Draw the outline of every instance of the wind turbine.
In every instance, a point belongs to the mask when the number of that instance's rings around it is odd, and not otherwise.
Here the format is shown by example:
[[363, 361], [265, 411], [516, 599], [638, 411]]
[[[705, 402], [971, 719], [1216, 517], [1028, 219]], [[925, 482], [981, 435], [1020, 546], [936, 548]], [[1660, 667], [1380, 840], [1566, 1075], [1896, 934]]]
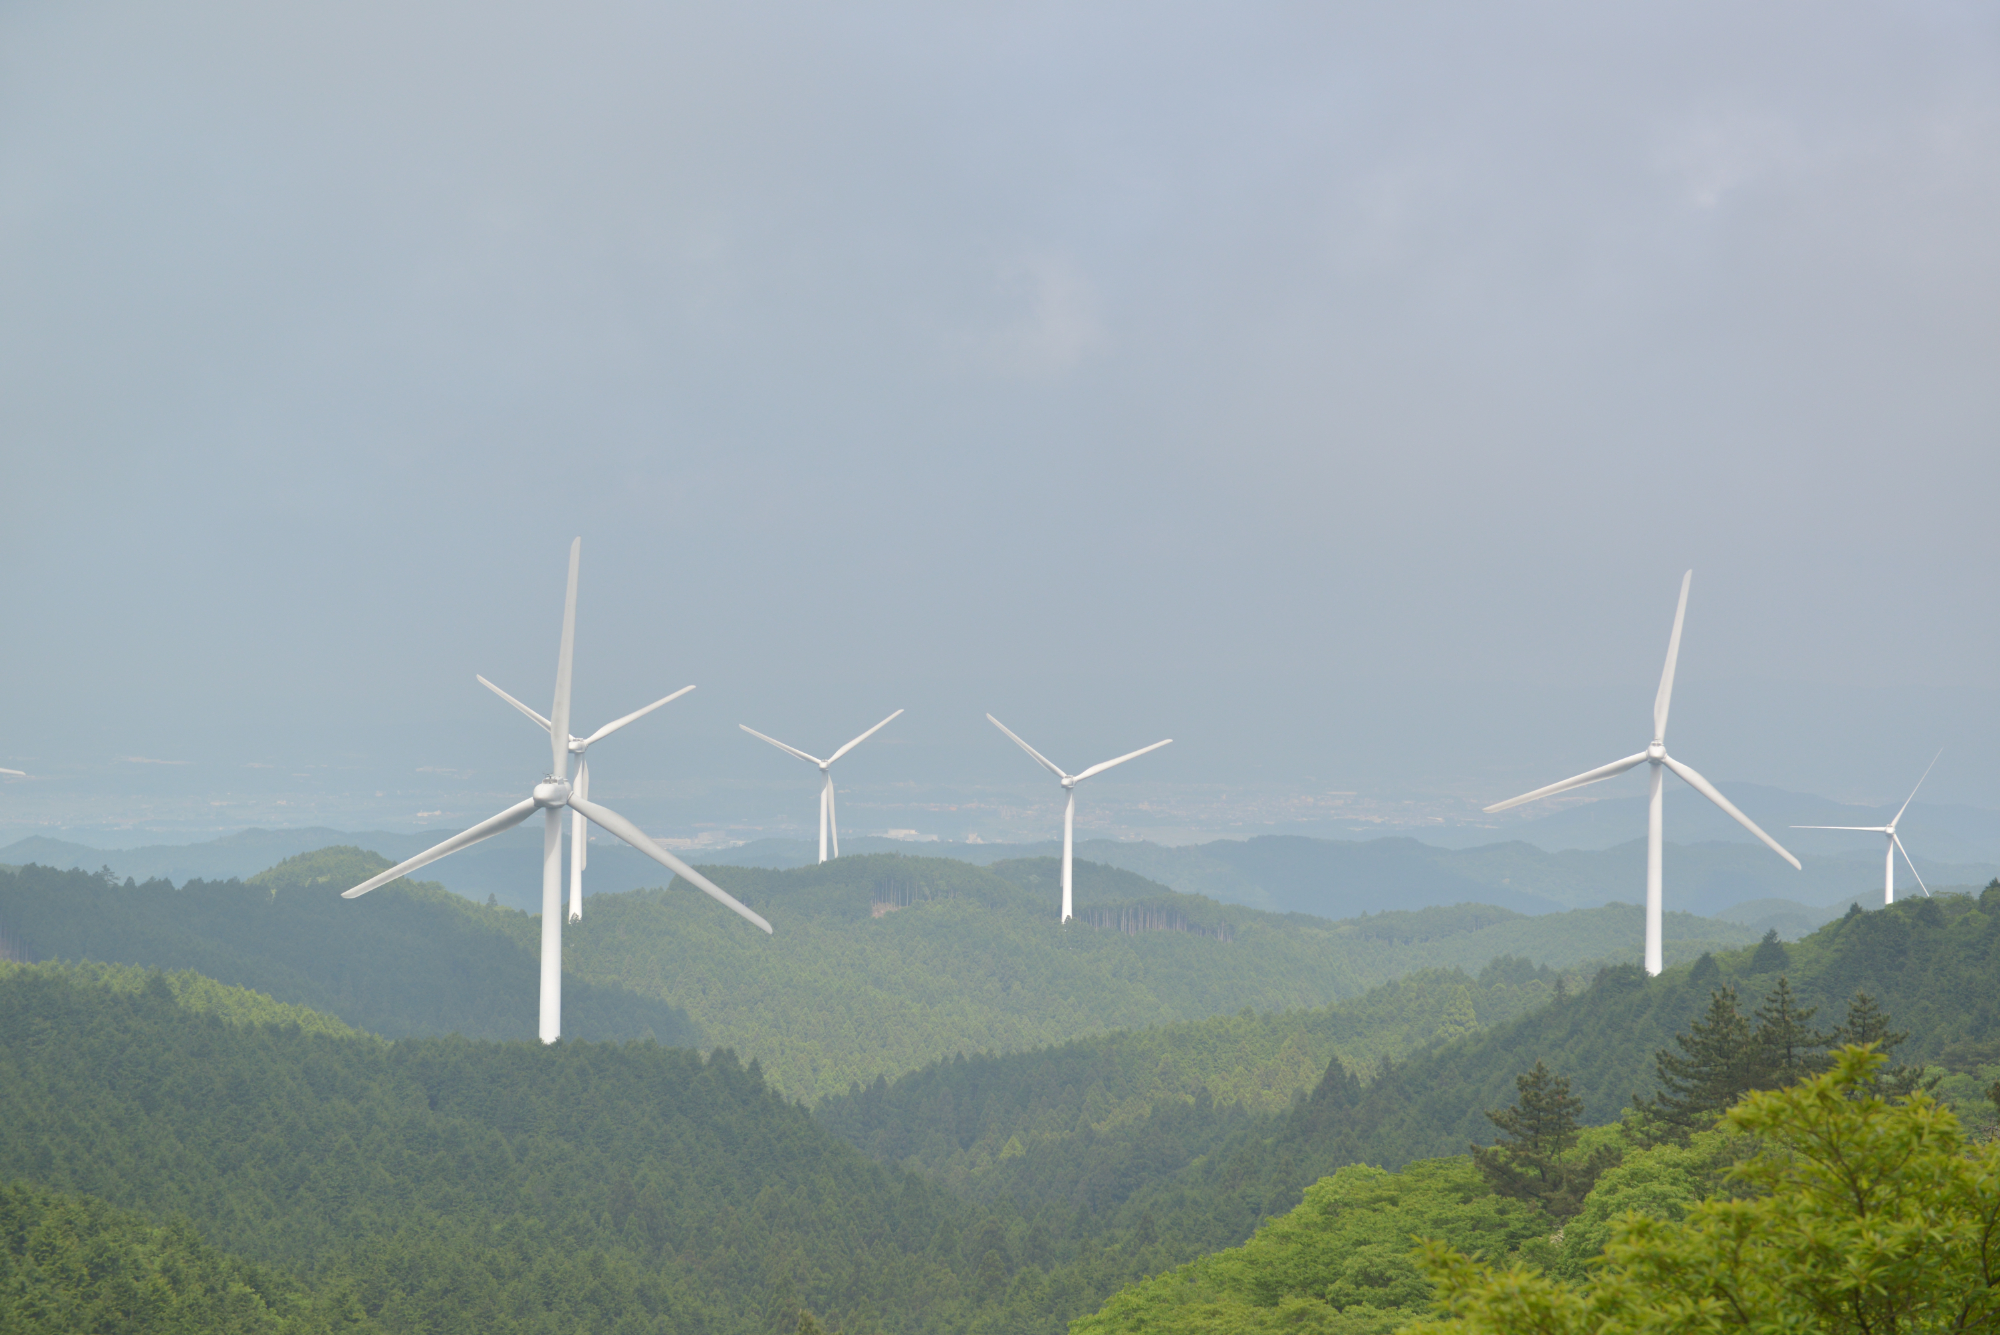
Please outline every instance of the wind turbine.
[[1043, 756], [989, 713], [987, 719], [1045, 768], [1057, 776], [1067, 795], [1064, 819], [1064, 845], [1062, 861], [1060, 923], [1067, 923], [1073, 916], [1072, 870], [1073, 824], [1076, 785], [1086, 779], [1132, 759], [1169, 744], [1173, 739], [1165, 739], [1133, 752], [1093, 766], [1072, 777]]
[[1884, 897], [1884, 905], [1894, 904], [1894, 859], [1896, 852], [1900, 850], [1927, 898], [1929, 893], [1906, 850], [1901, 844], [1897, 832], [1897, 825], [1941, 753], [1940, 749], [1901, 808], [1885, 827], [1813, 826], [1794, 826], [1790, 828], [1825, 830], [1850, 830], [1882, 833], [1886, 835]]
[[772, 926], [668, 851], [661, 848], [630, 821], [607, 808], [591, 802], [574, 788], [568, 778], [570, 704], [580, 537], [571, 546], [554, 700], [548, 725], [552, 749], [551, 770], [527, 798], [483, 822], [343, 892], [343, 898], [355, 898], [444, 857], [518, 825], [539, 810], [545, 814], [538, 1034], [544, 1043], [554, 1043], [560, 1035], [562, 895], [561, 874], [562, 812], [566, 807], [636, 848], [769, 934]]
[[[587, 738], [579, 739], [570, 734], [567, 743], [569, 752], [577, 757], [577, 773], [574, 789], [576, 796], [587, 799], [589, 779], [587, 751], [590, 746], [636, 720], [695, 689], [694, 685], [689, 685], [601, 728]], [[573, 809], [571, 813], [570, 890], [568, 922], [580, 922], [582, 901], [582, 873], [587, 862], [587, 823], [582, 813]], [[546, 730], [552, 732], [552, 722], [480, 675], [474, 674], [479, 682]]]
[[1666, 754], [1664, 738], [1692, 571], [1684, 575], [1666, 659], [1653, 710], [1653, 738], [1645, 751], [1562, 781], [1484, 808], [1487, 813], [1495, 813], [1552, 795], [1619, 775], [1643, 763], [1651, 763], [1649, 802], [1644, 967], [1649, 976], [1662, 972], [1662, 914], [1663, 778], [1665, 769], [1670, 769], [1796, 868], [1803, 870], [1799, 861], [1740, 811], [1707, 780], [1690, 767]]
[[899, 709], [841, 747], [824, 761], [739, 723], [740, 729], [787, 753], [817, 766], [825, 777], [820, 796], [819, 821], [819, 863], [828, 861], [829, 832], [832, 838], [832, 857], [839, 858], [834, 789], [830, 768], [832, 764], [905, 711]]

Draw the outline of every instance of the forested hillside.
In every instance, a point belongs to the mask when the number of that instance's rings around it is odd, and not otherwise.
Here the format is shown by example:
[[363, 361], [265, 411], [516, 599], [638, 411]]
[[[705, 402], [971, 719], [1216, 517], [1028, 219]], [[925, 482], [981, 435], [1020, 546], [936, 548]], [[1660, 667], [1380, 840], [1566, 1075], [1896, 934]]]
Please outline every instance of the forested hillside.
[[[397, 882], [356, 901], [341, 900], [339, 892], [387, 865], [377, 855], [330, 848], [295, 857], [246, 881], [114, 883], [91, 874], [32, 866], [0, 874], [0, 933], [24, 958], [103, 961], [191, 971], [339, 1017], [354, 1026], [389, 1036], [458, 1033], [473, 1037], [522, 1038], [535, 1033], [538, 957], [531, 920], [511, 910], [481, 906], [426, 883]], [[650, 1035], [664, 1043], [697, 1045], [702, 1037], [683, 1012], [666, 1001], [578, 978], [565, 981], [565, 1030], [578, 1037], [612, 1039]]]
[[1318, 1084], [1331, 1061], [1361, 1071], [1517, 1018], [1550, 1002], [1561, 976], [1523, 961], [1503, 956], [1473, 978], [1458, 970], [1426, 970], [1383, 985], [1356, 999], [1313, 1010], [1236, 1014], [1148, 1029], [1117, 1031], [1026, 1053], [962, 1057], [821, 1101], [815, 1112], [821, 1124], [879, 1161], [922, 1170], [977, 1200], [1011, 1199], [1030, 1211], [1049, 1204], [1098, 1212], [1118, 1202], [1125, 1160], [1172, 1157], [1139, 1142], [1174, 1122], [1180, 1164], [1206, 1153], [1207, 1140], [1253, 1116], [1279, 1114]]
[[1785, 976], [1801, 1004], [1821, 1007], [1817, 1023], [1831, 1028], [1857, 990], [1866, 990], [1910, 1037], [1900, 1058], [1975, 1066], [2000, 1059], [2000, 884], [1979, 897], [1945, 896], [1848, 916], [1790, 947], [1773, 941], [1673, 968], [1651, 981], [1635, 966], [1606, 967], [1588, 989], [1529, 1015], [1382, 1069], [1367, 1081], [1334, 1065], [1309, 1099], [1275, 1119], [1247, 1119], [1214, 1141], [1204, 1158], [1176, 1171], [1152, 1172], [1163, 1160], [1139, 1165], [1116, 1207], [1085, 1227], [1108, 1248], [1139, 1236], [1180, 1249], [1177, 1262], [1242, 1241], [1265, 1219], [1293, 1208], [1306, 1186], [1347, 1163], [1395, 1166], [1456, 1151], [1491, 1134], [1483, 1112], [1511, 1101], [1514, 1079], [1540, 1059], [1572, 1081], [1588, 1122], [1612, 1121], [1634, 1096], [1653, 1090], [1653, 1057], [1706, 1006], [1713, 990], [1734, 987], [1748, 1011]]
[[[588, 899], [582, 923], [565, 934], [566, 968], [583, 977], [632, 989], [685, 1008], [712, 1041], [757, 1054], [775, 1085], [809, 1101], [959, 1053], [1020, 1051], [1106, 1031], [1240, 1012], [1321, 1007], [1421, 968], [1457, 966], [1475, 972], [1503, 953], [1563, 966], [1594, 959], [1637, 958], [1640, 912], [1628, 905], [1534, 917], [1476, 904], [1338, 922], [1302, 915], [1274, 915], [1169, 891], [1126, 872], [1082, 862], [1076, 866], [1078, 920], [1063, 928], [1054, 922], [1055, 863], [1042, 858], [980, 867], [947, 859], [872, 854], [791, 870], [707, 866], [706, 875], [771, 918], [776, 936], [747, 933], [679, 887]], [[1711, 945], [1753, 939], [1740, 925], [1669, 915], [1669, 958], [1692, 957]]]
[[80, 1332], [200, 1332], [204, 1335], [372, 1335], [381, 1330], [346, 1289], [335, 1284], [317, 1292], [285, 1273], [252, 1264], [204, 1244], [197, 1229], [185, 1221], [163, 1226], [90, 1197], [65, 1195], [14, 1184], [0, 1186], [0, 1332]]
[[[919, 1177], [877, 1167], [821, 1130], [725, 1050], [708, 1058], [643, 1042], [619, 1046], [328, 1037], [285, 1024], [235, 1022], [180, 1006], [164, 981], [126, 993], [89, 971], [42, 964], [0, 974], [0, 1175], [58, 1192], [94, 1196], [160, 1221], [185, 1213], [212, 1245], [300, 1278], [322, 1294], [351, 1293], [386, 1331], [789, 1331], [804, 1307], [840, 1326], [914, 1331], [962, 1328], [979, 1304], [998, 1305], [1037, 1246], [1023, 1227], [964, 1205]], [[1045, 1314], [1038, 1329], [1057, 1330], [1067, 1311]]]

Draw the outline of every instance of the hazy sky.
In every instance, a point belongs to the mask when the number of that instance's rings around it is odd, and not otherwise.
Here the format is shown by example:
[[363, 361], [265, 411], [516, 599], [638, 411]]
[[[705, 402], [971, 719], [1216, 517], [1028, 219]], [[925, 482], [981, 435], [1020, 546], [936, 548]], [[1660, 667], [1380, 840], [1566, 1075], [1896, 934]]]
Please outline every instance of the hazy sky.
[[1213, 5], [15, 4], [0, 8], [0, 447], [5, 476], [0, 743], [0, 832], [320, 822], [370, 828], [487, 815], [546, 767], [531, 728], [472, 683], [477, 670], [547, 709], [568, 540], [584, 536], [576, 710], [591, 725], [692, 680], [698, 692], [604, 746], [593, 778], [650, 824], [806, 822], [816, 776], [734, 726], [829, 750], [899, 705], [910, 712], [842, 764], [863, 828], [970, 801], [1054, 814], [1057, 791], [980, 716], [989, 710], [1072, 769], [1169, 735], [1176, 744], [1085, 790], [1120, 831], [1223, 828], [1244, 811], [1325, 813], [1331, 800], [1461, 811], [1642, 748], [1680, 572], [1696, 569], [1670, 747], [1713, 778], [1898, 802], [1938, 745], [1937, 800], [2000, 809], [2000, 628], [2000, 10], [1987, 3]]

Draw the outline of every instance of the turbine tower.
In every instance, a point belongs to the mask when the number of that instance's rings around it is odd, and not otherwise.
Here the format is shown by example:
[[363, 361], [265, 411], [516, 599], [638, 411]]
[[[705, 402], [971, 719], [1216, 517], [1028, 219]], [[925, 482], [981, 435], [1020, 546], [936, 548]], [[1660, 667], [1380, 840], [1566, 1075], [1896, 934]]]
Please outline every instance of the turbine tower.
[[987, 719], [1036, 761], [1058, 778], [1067, 795], [1064, 819], [1064, 836], [1061, 883], [1060, 923], [1067, 923], [1073, 916], [1072, 868], [1073, 824], [1076, 785], [1086, 779], [1132, 759], [1169, 744], [1173, 739], [1165, 739], [1133, 752], [1093, 766], [1072, 777], [1043, 756], [989, 713]]
[[1791, 826], [1795, 829], [1846, 830], [1882, 833], [1886, 836], [1884, 895], [1884, 906], [1894, 904], [1894, 860], [1896, 852], [1900, 850], [1926, 897], [1929, 893], [1906, 850], [1901, 844], [1897, 832], [1897, 825], [1941, 753], [1940, 749], [1901, 808], [1887, 825], [1882, 827], [1811, 826]]
[[1654, 706], [1652, 740], [1645, 751], [1565, 780], [1484, 808], [1487, 813], [1495, 813], [1552, 795], [1619, 775], [1645, 762], [1651, 765], [1649, 802], [1644, 967], [1649, 976], [1662, 972], [1663, 788], [1664, 771], [1670, 769], [1796, 868], [1803, 869], [1798, 860], [1740, 811], [1703, 776], [1665, 752], [1664, 738], [1692, 571], [1684, 575], [1665, 664]]
[[570, 705], [580, 537], [571, 546], [553, 708], [548, 722], [552, 751], [551, 770], [527, 798], [483, 822], [343, 892], [343, 898], [353, 899], [459, 850], [513, 828], [540, 810], [545, 814], [538, 1035], [545, 1044], [557, 1041], [561, 1029], [562, 833], [561, 813], [568, 808], [655, 860], [769, 934], [772, 926], [668, 851], [661, 848], [630, 821], [607, 808], [590, 802], [570, 784], [568, 774]]
[[[570, 734], [567, 743], [569, 752], [577, 757], [577, 774], [574, 788], [576, 796], [587, 799], [589, 780], [587, 753], [589, 747], [634, 721], [695, 689], [694, 685], [689, 685], [601, 728], [587, 738], [579, 739]], [[571, 822], [569, 923], [580, 922], [583, 895], [582, 873], [587, 863], [587, 820], [579, 811], [571, 810]], [[476, 680], [546, 730], [552, 732], [552, 722], [480, 675], [476, 674]]]
[[741, 730], [787, 753], [817, 766], [824, 777], [820, 795], [819, 820], [819, 863], [828, 861], [829, 833], [832, 840], [832, 857], [839, 857], [834, 787], [830, 772], [831, 765], [905, 711], [899, 709], [841, 747], [824, 761], [739, 723]]

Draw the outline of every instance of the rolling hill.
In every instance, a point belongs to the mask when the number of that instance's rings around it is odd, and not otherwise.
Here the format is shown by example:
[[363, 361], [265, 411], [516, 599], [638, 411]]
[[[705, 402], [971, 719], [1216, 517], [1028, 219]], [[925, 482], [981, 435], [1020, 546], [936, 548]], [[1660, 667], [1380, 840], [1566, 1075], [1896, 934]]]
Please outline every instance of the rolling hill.
[[[516, 1038], [534, 1033], [538, 967], [531, 927], [516, 911], [475, 904], [430, 884], [401, 882], [349, 903], [337, 891], [386, 863], [359, 850], [329, 850], [295, 857], [247, 881], [116, 883], [93, 874], [32, 866], [0, 875], [0, 939], [28, 959], [92, 960], [191, 971], [337, 1016], [353, 1026], [388, 1036], [457, 1033], [472, 1037]], [[579, 1037], [619, 1038], [653, 1036], [664, 1042], [695, 1046], [702, 1037], [681, 1009], [615, 986], [576, 979], [565, 983], [565, 1025]]]
[[[1084, 840], [1077, 854], [1178, 890], [1273, 912], [1298, 912], [1339, 919], [1374, 912], [1471, 902], [1495, 904], [1529, 914], [1639, 900], [1643, 885], [1643, 841], [1627, 836], [1607, 847], [1553, 851], [1518, 841], [1454, 848], [1403, 838], [1338, 840], [1270, 835], [1173, 848], [1142, 842]], [[1809, 929], [1822, 905], [1841, 912], [1853, 898], [1870, 905], [1879, 900], [1879, 851], [1851, 842], [1801, 854], [1805, 872], [1796, 871], [1758, 846], [1730, 840], [1670, 843], [1666, 850], [1671, 908], [1713, 917], [1748, 901], [1777, 900], [1799, 907], [1779, 920], [1793, 933]], [[246, 877], [282, 859], [329, 846], [358, 846], [398, 861], [436, 842], [440, 832], [345, 834], [330, 830], [248, 831], [201, 844], [104, 851], [37, 836], [0, 849], [0, 863], [110, 869], [118, 878], [216, 880]], [[425, 873], [458, 894], [532, 912], [539, 908], [540, 840], [532, 831], [514, 831], [458, 853]], [[989, 864], [1056, 855], [1059, 845], [913, 844], [861, 836], [844, 841], [848, 853], [899, 853]], [[593, 892], [612, 893], [658, 885], [658, 865], [607, 837], [592, 845], [590, 881]], [[814, 864], [814, 846], [803, 841], [770, 839], [690, 857], [706, 864], [792, 869]], [[1980, 886], [2000, 871], [2000, 861], [1945, 862], [1919, 848], [1918, 865], [1930, 886]]]
[[[1081, 920], [1064, 929], [1053, 922], [1054, 861], [1035, 859], [978, 867], [949, 859], [870, 854], [788, 871], [708, 865], [703, 872], [773, 920], [775, 937], [747, 934], [723, 915], [700, 911], [679, 888], [590, 897], [580, 926], [565, 934], [568, 971], [684, 1007], [711, 1040], [757, 1055], [768, 1078], [793, 1096], [813, 1100], [953, 1054], [1021, 1050], [1102, 1032], [1226, 1014], [1321, 1007], [1418, 969], [1459, 966], [1473, 972], [1506, 953], [1565, 968], [1589, 960], [1637, 957], [1639, 910], [1623, 906], [1533, 917], [1483, 905], [1428, 909], [1336, 923], [1305, 915], [1276, 915], [1169, 891], [1127, 872], [1084, 863], [1076, 868]], [[1670, 915], [1670, 955], [1689, 958], [1717, 945], [1755, 939], [1741, 925]]]

